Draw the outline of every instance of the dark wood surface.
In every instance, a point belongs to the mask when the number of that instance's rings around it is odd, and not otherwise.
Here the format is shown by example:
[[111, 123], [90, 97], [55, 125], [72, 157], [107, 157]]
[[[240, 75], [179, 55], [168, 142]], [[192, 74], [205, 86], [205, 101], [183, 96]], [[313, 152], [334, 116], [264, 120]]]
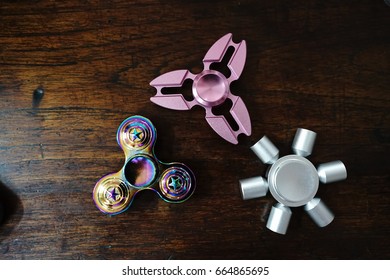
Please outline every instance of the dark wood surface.
[[[350, 1], [182, 1], [178, 0], [158, 1], [92, 1], [0, 1], [0, 198], [6, 209], [5, 220], [0, 227], [0, 259], [388, 259], [390, 255], [390, 190], [389, 175], [390, 109], [390, 7], [380, 0]], [[265, 134], [279, 147], [282, 155], [290, 153], [291, 143], [297, 127], [308, 128], [319, 133], [311, 160], [316, 164], [339, 159], [345, 163], [349, 174], [346, 181], [321, 186], [318, 194], [336, 215], [335, 221], [325, 228], [318, 228], [301, 208], [295, 208], [287, 235], [278, 235], [266, 229], [265, 224], [274, 200], [269, 194], [264, 198], [246, 201], [240, 198], [238, 179], [266, 174], [266, 168], [248, 148]], [[165, 109], [148, 101], [156, 92], [148, 83], [160, 74], [177, 69], [189, 69], [196, 74], [202, 70], [202, 58], [215, 41], [230, 31], [235, 42], [246, 39], [248, 47], [247, 61], [242, 76], [232, 86], [232, 92], [242, 97], [251, 115], [253, 131], [251, 137], [241, 136], [239, 145], [233, 145], [220, 138], [206, 123], [203, 109], [198, 107], [182, 112]], [[180, 161], [190, 166], [197, 176], [197, 190], [189, 201], [177, 205], [165, 203], [150, 192], [141, 193], [127, 212], [114, 217], [102, 215], [91, 200], [93, 186], [102, 175], [121, 169], [124, 157], [116, 142], [116, 130], [123, 119], [137, 113], [151, 119], [158, 131], [156, 154], [163, 162]]]

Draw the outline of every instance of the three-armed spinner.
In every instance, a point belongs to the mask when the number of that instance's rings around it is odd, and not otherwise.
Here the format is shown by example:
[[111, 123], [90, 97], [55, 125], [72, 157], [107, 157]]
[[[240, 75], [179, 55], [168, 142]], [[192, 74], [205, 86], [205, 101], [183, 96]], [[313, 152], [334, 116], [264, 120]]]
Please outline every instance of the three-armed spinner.
[[[251, 133], [251, 124], [248, 111], [244, 103], [240, 97], [232, 94], [230, 90], [230, 84], [239, 78], [244, 68], [246, 57], [246, 45], [245, 41], [235, 44], [232, 40], [232, 34], [227, 34], [218, 40], [209, 50], [206, 54], [203, 60], [204, 70], [198, 74], [194, 74], [187, 70], [177, 70], [166, 73], [154, 79], [150, 84], [157, 89], [157, 94], [151, 98], [152, 102], [163, 107], [176, 110], [188, 110], [197, 105], [202, 106], [206, 112], [206, 120], [216, 133], [226, 140], [234, 144], [238, 143], [237, 136], [242, 133], [249, 136]], [[225, 102], [229, 98], [232, 102], [232, 106], [230, 110], [231, 115], [238, 126], [238, 130], [234, 130], [223, 115], [216, 115], [212, 112], [212, 108]], [[187, 101], [181, 93], [163, 94], [162, 91], [165, 88], [177, 88], [182, 86], [186, 80], [192, 80], [192, 88], [193, 100]], [[230, 71], [230, 76], [226, 77], [220, 72], [210, 68], [213, 63], [218, 63], [222, 61], [229, 47], [233, 47], [234, 51], [227, 65]]]
[[159, 161], [155, 155], [154, 150], [157, 134], [156, 129], [149, 119], [141, 116], [132, 116], [123, 121], [119, 127], [117, 133], [117, 142], [122, 149], [125, 155], [125, 162], [121, 169], [117, 172], [103, 176], [96, 184], [93, 191], [93, 199], [98, 209], [106, 214], [112, 215], [116, 215], [121, 213], [128, 209], [137, 193], [144, 190], [150, 190], [155, 192], [163, 200], [170, 203], [180, 203], [186, 201], [194, 192], [196, 183], [194, 174], [187, 166], [180, 162], [164, 163]]

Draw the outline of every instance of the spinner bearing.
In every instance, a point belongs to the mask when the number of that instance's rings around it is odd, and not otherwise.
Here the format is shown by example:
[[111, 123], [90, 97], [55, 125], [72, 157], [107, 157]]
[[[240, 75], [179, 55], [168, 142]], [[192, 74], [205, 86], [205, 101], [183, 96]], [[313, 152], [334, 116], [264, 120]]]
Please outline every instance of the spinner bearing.
[[242, 196], [244, 200], [261, 197], [265, 196], [269, 190], [278, 203], [272, 207], [267, 224], [267, 228], [277, 233], [285, 234], [287, 230], [292, 213], [290, 207], [296, 207], [303, 206], [307, 213], [318, 226], [322, 227], [326, 226], [333, 221], [334, 216], [321, 199], [315, 198], [320, 182], [325, 184], [342, 180], [347, 179], [347, 172], [345, 166], [341, 161], [337, 161], [321, 164], [316, 168], [306, 157], [311, 154], [314, 144], [316, 136], [315, 132], [306, 129], [298, 128], [292, 145], [293, 155], [289, 155], [279, 158], [279, 151], [266, 136], [262, 138], [254, 145], [251, 148], [264, 164], [270, 165], [267, 174], [267, 180], [261, 176], [240, 180], [240, 185]]
[[139, 191], [146, 190], [151, 190], [158, 194], [160, 198], [169, 203], [178, 203], [183, 202], [189, 198], [194, 192], [196, 184], [193, 172], [185, 165], [181, 163], [163, 163], [157, 159], [154, 153], [154, 146], [156, 139], [156, 131], [154, 126], [147, 118], [140, 116], [132, 116], [123, 121], [119, 127], [117, 133], [117, 142], [122, 149], [125, 155], [125, 164], [118, 172], [106, 175], [99, 180], [96, 184], [93, 191], [93, 199], [98, 209], [106, 214], [113, 215], [120, 214], [129, 208], [134, 198]]

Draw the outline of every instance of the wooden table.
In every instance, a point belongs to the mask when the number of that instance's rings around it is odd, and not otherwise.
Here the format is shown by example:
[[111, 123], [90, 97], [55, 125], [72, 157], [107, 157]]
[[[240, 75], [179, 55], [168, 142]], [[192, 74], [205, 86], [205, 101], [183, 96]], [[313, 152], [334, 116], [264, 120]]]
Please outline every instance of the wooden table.
[[[232, 1], [121, 1], [0, 1], [0, 198], [6, 208], [6, 219], [0, 227], [0, 259], [388, 259], [390, 255], [390, 187], [389, 178], [390, 108], [390, 7], [383, 1], [258, 1], [254, 0]], [[311, 129], [319, 135], [310, 161], [316, 164], [340, 159], [346, 164], [348, 180], [321, 186], [318, 194], [335, 214], [335, 221], [325, 228], [318, 228], [301, 208], [295, 208], [287, 235], [274, 234], [265, 227], [270, 210], [275, 201], [269, 193], [265, 198], [243, 201], [240, 195], [238, 181], [243, 178], [265, 175], [266, 168], [248, 148], [266, 134], [280, 150], [281, 155], [288, 154], [297, 127]], [[245, 39], [248, 46], [247, 61], [240, 79], [232, 84], [232, 92], [242, 97], [250, 113], [253, 131], [251, 137], [241, 135], [237, 146], [224, 141], [206, 124], [204, 109], [197, 107], [189, 111], [174, 111], [157, 106], [149, 101], [156, 91], [148, 83], [161, 74], [178, 69], [188, 69], [195, 73], [202, 71], [202, 58], [215, 41], [231, 31], [235, 43]], [[155, 155], [164, 162], [182, 161], [192, 168], [197, 177], [197, 188], [194, 195], [183, 204], [169, 204], [157, 198], [153, 192], [142, 192], [128, 211], [111, 218], [98, 211], [92, 200], [92, 190], [99, 177], [122, 168], [124, 156], [116, 142], [116, 131], [123, 119], [136, 114], [144, 115], [153, 122], [159, 132]], [[229, 108], [222, 108], [220, 113], [226, 113]]]

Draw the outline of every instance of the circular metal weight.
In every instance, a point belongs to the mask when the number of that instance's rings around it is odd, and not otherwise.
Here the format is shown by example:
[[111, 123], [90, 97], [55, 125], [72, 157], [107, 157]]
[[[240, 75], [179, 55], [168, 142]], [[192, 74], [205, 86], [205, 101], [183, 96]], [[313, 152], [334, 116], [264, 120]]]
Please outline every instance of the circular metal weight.
[[156, 132], [154, 127], [150, 121], [146, 118], [139, 116], [132, 116], [123, 121], [119, 127], [117, 133], [117, 141], [120, 146], [125, 150], [131, 149], [134, 150], [139, 150], [144, 149], [154, 144], [156, 136]]
[[282, 204], [279, 203], [277, 204], [271, 208], [271, 210], [267, 223], [266, 227], [271, 230], [277, 233], [282, 234], [286, 234], [289, 224], [292, 213], [290, 209]]
[[315, 223], [320, 227], [324, 227], [331, 223], [334, 219], [334, 215], [328, 207], [324, 204], [322, 200], [318, 198], [314, 198], [314, 199], [307, 203], [304, 208]]
[[298, 128], [295, 135], [292, 146], [292, 149], [296, 155], [297, 155], [305, 157], [309, 156], [312, 152], [316, 138], [316, 133], [307, 129], [299, 128]]
[[347, 177], [347, 171], [345, 165], [340, 161], [331, 161], [333, 162], [323, 163], [325, 164], [320, 164], [317, 169], [320, 181], [325, 184], [334, 182], [346, 179]]
[[191, 196], [194, 191], [195, 187], [195, 177], [190, 169], [183, 165], [176, 164], [176, 165], [168, 167], [162, 174], [161, 178], [159, 182], [159, 186], [163, 199], [169, 202], [183, 202]]
[[112, 215], [118, 214], [126, 210], [129, 206], [131, 202], [132, 196], [129, 188], [124, 181], [118, 178], [108, 175], [97, 182], [93, 191], [93, 199], [97, 207], [101, 212]]
[[304, 205], [312, 199], [318, 190], [319, 182], [317, 171], [311, 162], [301, 156], [289, 155], [281, 158], [272, 165], [268, 173], [268, 177], [269, 189], [271, 193], [278, 202], [286, 206], [296, 207]]
[[245, 200], [261, 197], [265, 196], [267, 194], [268, 188], [268, 183], [263, 177], [259, 176], [255, 177], [239, 180], [240, 187], [242, 198]]
[[278, 159], [279, 155], [279, 151], [274, 145], [268, 138], [267, 136], [263, 136], [258, 142], [251, 147], [251, 149], [259, 158], [263, 163], [268, 164], [273, 164]]

